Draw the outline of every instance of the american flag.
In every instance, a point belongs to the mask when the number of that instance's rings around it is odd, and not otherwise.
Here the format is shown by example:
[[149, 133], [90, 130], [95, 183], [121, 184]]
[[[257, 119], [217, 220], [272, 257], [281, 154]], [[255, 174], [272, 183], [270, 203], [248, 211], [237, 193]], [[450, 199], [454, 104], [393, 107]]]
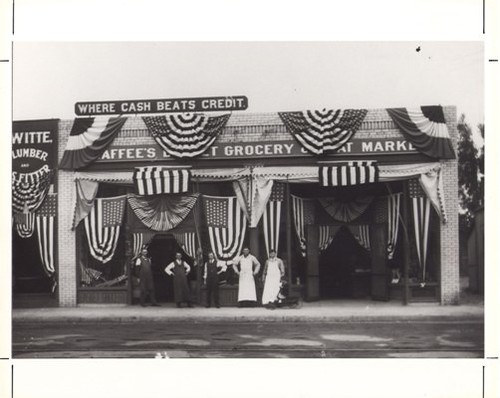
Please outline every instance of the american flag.
[[428, 240], [429, 225], [431, 205], [429, 198], [426, 195], [420, 184], [418, 179], [412, 179], [408, 181], [409, 195], [412, 201], [412, 206], [414, 221], [414, 229], [417, 254], [422, 273], [422, 282], [425, 282], [426, 264]]
[[244, 213], [236, 197], [222, 197], [204, 196], [204, 205], [211, 246], [218, 260], [230, 261], [240, 253], [242, 248], [243, 242], [245, 237], [247, 221]]
[[173, 233], [174, 237], [183, 250], [190, 258], [195, 259], [196, 255], [196, 243], [197, 237], [195, 232], [186, 232], [182, 233]]
[[306, 254], [306, 245], [305, 226], [314, 224], [314, 202], [310, 199], [306, 199], [291, 195], [292, 201], [292, 207], [293, 211], [294, 223], [302, 254], [305, 258]]
[[117, 244], [124, 212], [126, 199], [125, 195], [122, 196], [109, 198], [101, 198], [95, 199], [93, 208], [85, 219], [84, 222], [87, 238], [91, 255], [99, 261], [103, 263], [110, 261], [114, 254]]
[[373, 161], [351, 161], [353, 162], [342, 163], [331, 166], [323, 166], [319, 167], [319, 181], [322, 186], [351, 186], [363, 184], [374, 183], [378, 181], [379, 175], [379, 169], [377, 163]]
[[48, 194], [41, 206], [36, 213], [36, 225], [40, 255], [45, 272], [51, 277], [55, 271], [54, 248], [54, 222], [57, 210], [57, 194]]
[[402, 193], [395, 193], [387, 196], [387, 206], [388, 218], [387, 222], [388, 228], [388, 244], [387, 249], [388, 255], [388, 259], [392, 259], [395, 251], [398, 236], [399, 224], [399, 215], [400, 205]]
[[274, 182], [269, 200], [266, 206], [263, 216], [263, 223], [262, 223], [267, 254], [273, 249], [278, 253], [279, 245], [280, 227], [282, 203], [284, 199], [284, 194], [285, 184], [277, 182]]

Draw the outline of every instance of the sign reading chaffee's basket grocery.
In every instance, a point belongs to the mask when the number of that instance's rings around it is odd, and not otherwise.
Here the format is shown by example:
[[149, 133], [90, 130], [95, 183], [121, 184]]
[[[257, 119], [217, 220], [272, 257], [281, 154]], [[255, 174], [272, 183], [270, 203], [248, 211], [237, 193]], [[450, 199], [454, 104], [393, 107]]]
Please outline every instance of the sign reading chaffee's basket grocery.
[[163, 99], [155, 99], [116, 101], [105, 101], [77, 102], [75, 105], [75, 115], [80, 116], [114, 115], [162, 113], [206, 112], [229, 111], [239, 111], [248, 109], [248, 100], [246, 96], [220, 96], [218, 97], [201, 97], [185, 98]]

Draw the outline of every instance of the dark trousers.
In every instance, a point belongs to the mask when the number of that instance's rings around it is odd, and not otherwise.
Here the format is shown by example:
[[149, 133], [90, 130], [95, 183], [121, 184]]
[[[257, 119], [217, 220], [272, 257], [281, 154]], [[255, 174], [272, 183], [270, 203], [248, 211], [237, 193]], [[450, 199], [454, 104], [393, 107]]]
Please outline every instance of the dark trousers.
[[141, 288], [140, 293], [140, 303], [141, 305], [145, 305], [145, 302], [148, 295], [152, 304], [157, 304], [156, 298], [155, 297], [155, 293], [154, 289], [147, 289]]
[[211, 305], [211, 299], [213, 295], [215, 305], [219, 307], [219, 289], [218, 282], [217, 278], [213, 278], [207, 279], [207, 281], [206, 289], [207, 289], [206, 305], [209, 306]]

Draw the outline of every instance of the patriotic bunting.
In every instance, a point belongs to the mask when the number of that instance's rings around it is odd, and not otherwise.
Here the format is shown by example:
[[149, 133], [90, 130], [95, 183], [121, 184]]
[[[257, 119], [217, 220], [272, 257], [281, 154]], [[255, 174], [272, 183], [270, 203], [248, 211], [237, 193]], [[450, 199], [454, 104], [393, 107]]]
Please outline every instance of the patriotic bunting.
[[230, 116], [229, 114], [215, 117], [192, 113], [184, 113], [180, 114], [171, 114], [160, 116], [142, 117], [145, 123], [152, 136], [165, 152], [172, 156], [180, 158], [191, 158], [200, 155], [208, 149], [213, 143], [225, 126]]
[[125, 207], [126, 197], [124, 194], [123, 196], [108, 198], [99, 198], [95, 199], [93, 208], [84, 220], [85, 228], [89, 247], [91, 255], [100, 262], [105, 263], [109, 262], [112, 258], [116, 249], [118, 240]]
[[321, 186], [350, 186], [373, 183], [377, 182], [379, 177], [379, 171], [377, 163], [373, 161], [354, 161], [330, 166], [323, 166], [319, 167], [319, 178]]
[[450, 138], [443, 111], [442, 106], [422, 106], [418, 109], [396, 108], [390, 108], [386, 110], [396, 125], [401, 131], [406, 139], [419, 151], [433, 158], [444, 159], [454, 159], [455, 155]]
[[189, 170], [185, 169], [173, 169], [158, 167], [141, 167], [135, 169], [133, 177], [136, 189], [139, 195], [154, 195], [159, 194], [182, 193], [187, 192], [189, 188], [190, 176]]
[[54, 245], [55, 221], [57, 210], [57, 194], [49, 194], [46, 198], [42, 205], [38, 210], [36, 214], [36, 225], [39, 249], [40, 255], [44, 269], [47, 275], [50, 276], [54, 275], [55, 271]]
[[140, 255], [143, 248], [145, 246], [154, 238], [155, 234], [155, 233], [151, 232], [147, 231], [149, 232], [134, 232], [132, 236], [133, 236], [132, 244], [133, 248], [133, 258], [135, 258], [139, 256]]
[[98, 159], [114, 139], [125, 123], [128, 118], [122, 117], [114, 117], [110, 118], [104, 117], [92, 117], [88, 118], [76, 118], [73, 124], [63, 157], [60, 164], [60, 169], [76, 170], [86, 166]]
[[174, 237], [179, 245], [180, 245], [182, 249], [190, 258], [195, 259], [196, 255], [196, 247], [197, 237], [195, 232], [185, 232], [181, 233], [173, 233]]
[[280, 226], [281, 218], [281, 210], [284, 199], [284, 184], [282, 183], [274, 182], [272, 189], [271, 194], [264, 211], [262, 224], [267, 255], [269, 256], [269, 252], [273, 249], [278, 253], [279, 247]]
[[138, 219], [149, 229], [156, 231], [168, 231], [178, 226], [189, 214], [197, 201], [198, 194], [184, 195], [157, 195], [144, 197], [138, 195], [130, 194], [128, 197], [128, 202]]
[[203, 195], [206, 220], [208, 228], [211, 247], [217, 259], [228, 262], [232, 261], [234, 258], [240, 254], [246, 233], [247, 220], [243, 211], [236, 197], [216, 197]]
[[22, 173], [12, 172], [12, 206], [14, 213], [26, 213], [36, 211], [41, 205], [48, 193], [50, 186], [53, 172], [45, 165], [36, 171], [29, 173]]
[[336, 151], [343, 147], [351, 138], [360, 127], [367, 113], [366, 109], [356, 110], [346, 109], [348, 110], [328, 110], [296, 112], [280, 112], [279, 115], [288, 130], [306, 150], [316, 155], [320, 155], [329, 150]]
[[319, 225], [319, 247], [320, 251], [323, 251], [327, 249], [333, 240], [340, 228], [340, 226]]
[[264, 177], [252, 176], [248, 176], [239, 179], [233, 182], [233, 187], [239, 202], [249, 222], [249, 227], [253, 228], [257, 227], [259, 221], [263, 214], [272, 191], [273, 182], [274, 181]]
[[422, 282], [425, 282], [426, 274], [426, 266], [428, 242], [429, 224], [431, 205], [429, 200], [419, 183], [418, 179], [412, 179], [408, 181], [409, 195], [412, 201], [412, 206], [414, 221], [414, 228], [415, 242], [417, 251], [417, 255], [420, 267], [422, 271]]
[[13, 217], [16, 228], [18, 235], [22, 238], [29, 238], [33, 235], [35, 223], [35, 213], [14, 213]]
[[387, 221], [388, 229], [388, 239], [387, 252], [389, 260], [393, 258], [396, 247], [397, 240], [398, 236], [399, 224], [399, 212], [402, 193], [395, 193], [387, 196], [387, 201], [388, 217]]
[[371, 250], [370, 239], [370, 234], [369, 225], [364, 224], [366, 225], [348, 226], [348, 228], [353, 236], [360, 245], [364, 248], [369, 251]]
[[291, 195], [293, 215], [295, 228], [299, 243], [302, 256], [305, 257], [306, 255], [306, 243], [305, 226], [314, 224], [314, 202], [310, 199], [306, 199]]
[[328, 198], [319, 198], [319, 202], [325, 210], [334, 220], [342, 222], [351, 222], [363, 214], [373, 201], [374, 197], [372, 196], [361, 196], [348, 201], [344, 201], [339, 198], [330, 197]]

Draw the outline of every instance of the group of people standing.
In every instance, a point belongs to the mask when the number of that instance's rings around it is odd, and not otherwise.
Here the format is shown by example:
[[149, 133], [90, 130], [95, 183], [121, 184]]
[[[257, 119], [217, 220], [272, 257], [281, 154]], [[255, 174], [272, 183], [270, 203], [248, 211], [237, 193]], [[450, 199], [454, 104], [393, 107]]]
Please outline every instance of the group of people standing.
[[[257, 301], [256, 279], [260, 271], [261, 265], [257, 258], [251, 254], [248, 248], [244, 248], [242, 255], [233, 261], [233, 269], [239, 279], [238, 294], [238, 305], [242, 307], [255, 306]], [[285, 274], [284, 262], [276, 256], [276, 251], [271, 250], [265, 263], [262, 278], [264, 285], [262, 304], [268, 306], [276, 301], [280, 288], [281, 281]], [[191, 272], [191, 268], [187, 262], [182, 259], [182, 254], [177, 251], [174, 261], [166, 266], [164, 270], [168, 275], [173, 277], [174, 285], [174, 299], [178, 308], [184, 303], [189, 307], [193, 307], [187, 276]], [[209, 252], [207, 261], [203, 264], [203, 281], [206, 287], [206, 307], [211, 307], [212, 298], [216, 308], [220, 308], [219, 295], [219, 274], [227, 270], [227, 265], [223, 262], [217, 260], [213, 252]], [[145, 306], [148, 295], [152, 306], [159, 306], [156, 300], [150, 259], [146, 248], [142, 248], [141, 254], [134, 262], [136, 273], [140, 280], [140, 305]]]

